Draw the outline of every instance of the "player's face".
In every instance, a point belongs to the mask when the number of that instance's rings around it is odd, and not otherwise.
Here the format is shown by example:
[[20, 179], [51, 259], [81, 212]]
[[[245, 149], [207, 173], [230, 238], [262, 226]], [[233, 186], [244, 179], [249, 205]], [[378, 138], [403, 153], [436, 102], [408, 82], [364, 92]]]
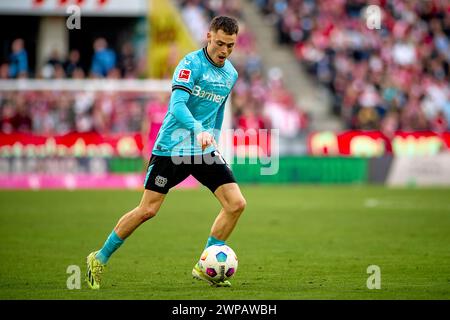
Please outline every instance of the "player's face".
[[222, 30], [218, 30], [217, 32], [213, 31], [208, 32], [207, 37], [208, 43], [207, 50], [209, 55], [214, 62], [218, 65], [223, 65], [230, 54], [233, 50], [236, 42], [237, 35], [235, 34], [231, 35], [227, 34]]

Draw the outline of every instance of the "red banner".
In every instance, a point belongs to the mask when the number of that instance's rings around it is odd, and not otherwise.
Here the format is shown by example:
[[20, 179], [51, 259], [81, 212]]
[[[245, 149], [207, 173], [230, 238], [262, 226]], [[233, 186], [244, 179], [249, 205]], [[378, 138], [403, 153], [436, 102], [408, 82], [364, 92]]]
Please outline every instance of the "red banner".
[[450, 132], [439, 134], [430, 131], [416, 132], [398, 132], [391, 138], [386, 137], [384, 134], [378, 131], [349, 131], [341, 133], [325, 132], [317, 132], [309, 135], [308, 140], [308, 153], [312, 155], [334, 155], [365, 156], [369, 157], [380, 156], [387, 154], [416, 156], [414, 155], [433, 155], [445, 150], [450, 151]]
[[119, 134], [104, 136], [97, 133], [72, 133], [60, 136], [38, 136], [30, 134], [12, 133], [14, 134], [0, 134], [0, 156], [74, 156], [78, 157], [91, 156], [98, 156], [109, 157], [113, 156], [128, 157], [134, 157], [141, 156], [143, 148], [141, 135], [137, 133], [129, 134]]
[[[0, 156], [36, 156], [41, 157], [48, 156], [61, 156], [90, 157], [94, 156], [109, 157], [115, 156], [124, 157], [137, 157], [143, 155], [143, 143], [141, 133], [103, 135], [96, 133], [72, 133], [60, 136], [41, 136], [30, 134], [17, 133], [7, 134], [0, 133]], [[262, 155], [266, 156], [270, 154], [271, 136], [269, 130], [248, 130], [244, 132], [243, 130], [235, 130], [232, 136], [234, 149], [234, 153], [243, 156], [253, 156]]]

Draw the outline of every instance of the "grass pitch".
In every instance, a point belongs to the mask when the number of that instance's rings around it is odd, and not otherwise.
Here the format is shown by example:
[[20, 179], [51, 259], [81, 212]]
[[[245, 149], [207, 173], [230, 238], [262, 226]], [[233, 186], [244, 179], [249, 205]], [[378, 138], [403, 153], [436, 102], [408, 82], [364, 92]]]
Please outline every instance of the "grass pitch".
[[[241, 188], [249, 203], [228, 243], [238, 255], [239, 267], [231, 288], [214, 288], [191, 278], [191, 271], [205, 244], [211, 224], [219, 210], [219, 204], [207, 189], [170, 191], [157, 217], [141, 226], [112, 257], [108, 265], [101, 291], [91, 291], [84, 282], [85, 260], [88, 253], [100, 248], [121, 215], [135, 206], [140, 199], [141, 191], [32, 191], [26, 192], [0, 191], [0, 299], [289, 299], [450, 299], [450, 189], [389, 189], [384, 187], [352, 186], [248, 186]], [[378, 265], [381, 271], [381, 289], [368, 290], [366, 284], [369, 275], [366, 268], [371, 265]], [[81, 289], [68, 290], [66, 281], [72, 275], [66, 272], [70, 265], [81, 268]]]

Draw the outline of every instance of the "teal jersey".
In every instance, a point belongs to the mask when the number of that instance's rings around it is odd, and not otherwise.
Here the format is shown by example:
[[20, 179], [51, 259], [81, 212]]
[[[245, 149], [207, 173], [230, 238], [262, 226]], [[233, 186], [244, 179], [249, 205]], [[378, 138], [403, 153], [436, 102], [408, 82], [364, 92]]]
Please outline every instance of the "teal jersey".
[[186, 55], [179, 63], [173, 75], [172, 84], [172, 93], [169, 104], [168, 111], [158, 134], [152, 153], [160, 156], [183, 155], [197, 155], [204, 154], [214, 151], [214, 146], [210, 146], [203, 151], [196, 139], [196, 135], [204, 130], [214, 135], [216, 141], [218, 141], [222, 125], [225, 103], [238, 77], [238, 73], [230, 61], [226, 60], [223, 66], [216, 65], [208, 55], [206, 47]]

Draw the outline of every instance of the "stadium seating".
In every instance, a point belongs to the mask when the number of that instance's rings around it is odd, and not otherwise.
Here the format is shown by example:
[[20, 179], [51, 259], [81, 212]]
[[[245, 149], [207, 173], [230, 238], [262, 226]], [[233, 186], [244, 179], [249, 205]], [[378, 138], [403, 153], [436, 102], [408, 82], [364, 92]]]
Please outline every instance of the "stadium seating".
[[448, 130], [450, 121], [450, 7], [447, 1], [392, 1], [388, 0], [370, 1], [371, 5], [378, 5], [382, 13], [382, 19], [379, 30], [368, 28], [365, 19], [365, 1], [334, 1], [331, 7], [328, 1], [292, 0], [271, 1], [267, 0], [253, 0], [259, 6], [260, 12], [272, 21], [278, 33], [278, 40], [281, 45], [290, 45], [299, 62], [305, 65], [313, 76], [330, 89], [334, 97], [333, 110], [350, 129], [379, 129], [389, 136], [395, 131], [431, 130], [441, 132]]

